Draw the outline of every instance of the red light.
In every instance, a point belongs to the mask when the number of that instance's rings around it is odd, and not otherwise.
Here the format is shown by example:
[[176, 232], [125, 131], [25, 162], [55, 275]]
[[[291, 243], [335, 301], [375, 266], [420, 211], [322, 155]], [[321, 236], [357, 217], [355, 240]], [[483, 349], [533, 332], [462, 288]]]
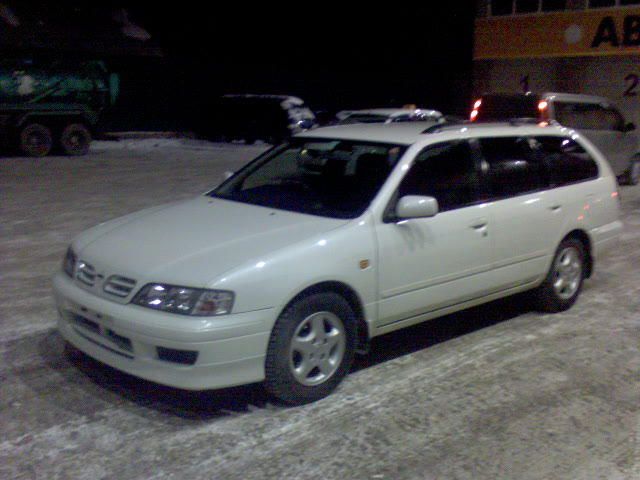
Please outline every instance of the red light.
[[543, 100], [539, 102], [538, 107], [539, 110], [542, 111], [546, 110], [548, 106], [548, 102]]
[[616, 191], [611, 193], [611, 198], [615, 198], [619, 196], [619, 193]]
[[475, 110], [477, 110], [481, 105], [483, 100], [479, 99], [474, 103], [473, 108]]
[[472, 111], [470, 115], [470, 120], [473, 121], [477, 118], [478, 114], [478, 110], [474, 109]]

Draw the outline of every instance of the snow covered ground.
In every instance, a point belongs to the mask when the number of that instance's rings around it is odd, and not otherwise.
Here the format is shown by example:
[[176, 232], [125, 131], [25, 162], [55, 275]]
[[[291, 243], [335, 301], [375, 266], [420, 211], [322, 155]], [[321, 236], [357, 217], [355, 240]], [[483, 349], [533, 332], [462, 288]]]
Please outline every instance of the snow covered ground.
[[623, 187], [622, 202], [626, 229], [620, 249], [600, 263], [572, 310], [553, 316], [529, 311], [518, 296], [379, 338], [369, 355], [361, 358], [335, 394], [315, 404], [289, 409], [272, 404], [259, 386], [195, 393], [166, 388], [122, 374], [66, 349], [54, 327], [57, 314], [50, 291], [50, 275], [58, 268], [70, 239], [89, 226], [148, 206], [195, 195], [219, 183], [225, 171], [235, 170], [266, 147], [218, 144], [187, 139], [150, 139], [95, 143], [87, 157], [0, 158], [0, 479], [267, 479], [495, 479], [640, 480], [640, 187]]
[[210, 189], [222, 181], [225, 171], [234, 171], [264, 150], [266, 146], [250, 146], [231, 144], [219, 144], [189, 139], [143, 139], [145, 140], [98, 141], [93, 143], [90, 154], [84, 157], [0, 158], [0, 214], [2, 219], [0, 273], [5, 299], [0, 306], [0, 338], [11, 339], [53, 326], [56, 314], [51, 303], [49, 277], [58, 265], [69, 242], [77, 233], [95, 224], [150, 206], [196, 195]]

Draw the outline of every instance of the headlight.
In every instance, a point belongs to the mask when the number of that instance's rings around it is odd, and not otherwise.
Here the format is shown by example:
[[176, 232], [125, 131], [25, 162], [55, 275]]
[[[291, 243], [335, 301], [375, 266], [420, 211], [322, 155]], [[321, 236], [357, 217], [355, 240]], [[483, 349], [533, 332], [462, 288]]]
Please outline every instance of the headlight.
[[132, 301], [134, 304], [166, 312], [186, 315], [201, 316], [209, 316], [222, 315], [230, 313], [234, 302], [234, 293], [229, 291], [199, 289], [187, 287], [162, 284], [146, 284], [138, 293]]
[[77, 257], [70, 246], [67, 250], [65, 257], [63, 261], [63, 270], [69, 277], [73, 278], [74, 276]]

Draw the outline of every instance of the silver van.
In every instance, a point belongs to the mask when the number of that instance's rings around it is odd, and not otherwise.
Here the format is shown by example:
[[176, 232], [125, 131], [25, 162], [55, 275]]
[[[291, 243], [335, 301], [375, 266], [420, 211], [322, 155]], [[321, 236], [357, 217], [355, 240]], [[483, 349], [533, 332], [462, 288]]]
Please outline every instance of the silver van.
[[607, 98], [589, 95], [548, 92], [540, 95], [530, 93], [524, 94], [487, 94], [476, 100], [470, 115], [470, 120], [475, 122], [504, 120], [514, 118], [535, 118], [541, 121], [554, 121], [564, 126], [580, 130], [606, 157], [619, 181], [636, 186], [640, 181], [640, 138], [633, 123], [625, 121], [623, 116]]

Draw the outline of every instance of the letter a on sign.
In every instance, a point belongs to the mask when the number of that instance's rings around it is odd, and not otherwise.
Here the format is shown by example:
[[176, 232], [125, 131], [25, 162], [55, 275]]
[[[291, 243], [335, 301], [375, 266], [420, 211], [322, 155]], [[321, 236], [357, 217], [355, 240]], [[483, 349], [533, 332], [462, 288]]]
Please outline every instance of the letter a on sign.
[[596, 48], [600, 46], [601, 43], [610, 43], [611, 46], [618, 47], [619, 45], [616, 29], [613, 17], [609, 16], [603, 18], [599, 25], [595, 36], [591, 45], [592, 48]]

